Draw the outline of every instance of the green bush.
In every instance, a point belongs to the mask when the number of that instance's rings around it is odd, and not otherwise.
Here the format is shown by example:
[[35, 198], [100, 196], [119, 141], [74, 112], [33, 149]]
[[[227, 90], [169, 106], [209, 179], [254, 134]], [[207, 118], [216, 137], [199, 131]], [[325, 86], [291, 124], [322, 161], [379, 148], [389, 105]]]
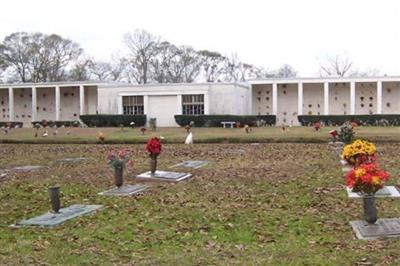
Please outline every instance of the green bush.
[[19, 127], [19, 128], [23, 127], [23, 122], [0, 122], [0, 127], [6, 127], [10, 126], [12, 128]]
[[135, 122], [134, 126], [137, 127], [145, 126], [146, 122], [146, 115], [107, 115], [101, 114], [103, 115], [81, 115], [80, 118], [84, 124], [85, 124], [89, 127], [120, 127], [121, 125], [126, 126], [131, 126], [131, 122]]
[[48, 127], [55, 127], [53, 126], [62, 127], [62, 126], [69, 127], [79, 127], [80, 123], [80, 122], [76, 120], [74, 121], [50, 121], [44, 120], [42, 121], [36, 121], [32, 122], [32, 125], [39, 124], [42, 126], [44, 126], [44, 122], [46, 121]]
[[329, 126], [337, 126], [342, 125], [346, 122], [354, 122], [359, 125], [372, 126], [400, 126], [400, 114], [373, 114], [371, 115], [301, 115], [297, 117], [302, 126], [310, 126], [314, 125], [318, 121], [323, 123]]
[[193, 121], [195, 127], [221, 127], [221, 121], [227, 121], [238, 122], [242, 125], [246, 124], [250, 126], [258, 126], [271, 125], [275, 125], [276, 121], [276, 115], [175, 115], [175, 120], [178, 125], [183, 126], [189, 125], [190, 122]]

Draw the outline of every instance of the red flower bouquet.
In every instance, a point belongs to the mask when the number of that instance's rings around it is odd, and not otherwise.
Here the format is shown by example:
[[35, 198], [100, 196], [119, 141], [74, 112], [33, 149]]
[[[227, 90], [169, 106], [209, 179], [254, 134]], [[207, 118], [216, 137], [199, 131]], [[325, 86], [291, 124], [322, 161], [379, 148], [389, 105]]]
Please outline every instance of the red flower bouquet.
[[385, 171], [380, 169], [376, 164], [372, 163], [367, 163], [359, 166], [355, 168], [349, 172], [345, 175], [346, 182], [348, 187], [351, 188], [353, 192], [360, 192], [366, 194], [373, 194], [375, 193], [384, 186], [385, 182], [389, 180], [390, 174]]
[[162, 146], [160, 141], [157, 137], [153, 137], [155, 138], [152, 138], [147, 142], [146, 149], [150, 154], [150, 156], [155, 157], [153, 156], [158, 156], [161, 152]]
[[336, 140], [336, 138], [338, 134], [337, 130], [334, 129], [334, 130], [329, 131], [329, 133], [332, 137], [332, 138]]

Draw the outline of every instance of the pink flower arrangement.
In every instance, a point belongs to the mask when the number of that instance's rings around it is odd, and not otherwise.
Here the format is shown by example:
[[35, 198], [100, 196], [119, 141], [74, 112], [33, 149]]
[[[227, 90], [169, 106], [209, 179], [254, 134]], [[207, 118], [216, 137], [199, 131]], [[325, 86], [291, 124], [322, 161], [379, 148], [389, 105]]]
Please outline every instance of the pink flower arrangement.
[[133, 161], [129, 158], [131, 158], [131, 154], [125, 149], [120, 149], [118, 150], [113, 150], [109, 152], [106, 158], [107, 162], [107, 164], [111, 167], [115, 169], [117, 168], [122, 169], [127, 167], [125, 166], [132, 167], [133, 167]]

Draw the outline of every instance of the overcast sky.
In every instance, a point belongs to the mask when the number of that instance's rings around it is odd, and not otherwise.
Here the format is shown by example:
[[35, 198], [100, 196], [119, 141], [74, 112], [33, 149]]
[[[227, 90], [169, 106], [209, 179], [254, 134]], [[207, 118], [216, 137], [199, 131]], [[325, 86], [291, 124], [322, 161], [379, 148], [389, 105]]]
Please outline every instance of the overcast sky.
[[124, 49], [123, 34], [136, 29], [144, 29], [177, 45], [190, 45], [196, 49], [215, 50], [227, 55], [235, 52], [241, 60], [271, 70], [285, 63], [291, 64], [298, 71], [300, 76], [319, 76], [319, 61], [338, 54], [348, 56], [353, 62], [355, 67], [362, 70], [375, 68], [388, 75], [400, 75], [400, 0], [242, 0], [141, 0], [99, 0], [95, 1], [75, 0], [13, 0], [1, 2], [0, 29], [0, 38], [17, 31], [56, 33], [78, 42], [88, 54], [101, 59], [108, 59], [112, 53]]

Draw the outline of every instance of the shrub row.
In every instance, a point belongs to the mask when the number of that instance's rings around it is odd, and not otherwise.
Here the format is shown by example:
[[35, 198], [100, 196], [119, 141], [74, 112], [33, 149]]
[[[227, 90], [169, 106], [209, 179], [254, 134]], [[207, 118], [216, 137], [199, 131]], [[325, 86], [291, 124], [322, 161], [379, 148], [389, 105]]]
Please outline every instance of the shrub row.
[[8, 127], [10, 126], [12, 128], [19, 127], [19, 128], [23, 127], [23, 122], [0, 122], [0, 127]]
[[346, 122], [355, 122], [360, 125], [371, 126], [396, 126], [400, 125], [400, 114], [374, 114], [372, 115], [302, 115], [297, 117], [302, 126], [310, 126], [314, 125], [318, 121], [330, 126], [337, 126], [341, 125]]
[[136, 127], [140, 127], [145, 125], [146, 123], [146, 115], [107, 115], [101, 114], [103, 115], [81, 115], [80, 118], [84, 124], [85, 124], [89, 127], [117, 127], [121, 125], [126, 126], [131, 126], [131, 122], [135, 122], [134, 126]]
[[48, 127], [55, 127], [53, 126], [62, 127], [62, 126], [69, 127], [79, 127], [80, 123], [81, 122], [74, 120], [76, 121], [50, 121], [44, 120], [42, 121], [36, 121], [32, 122], [32, 125], [41, 124], [39, 125], [44, 126], [44, 124], [47, 124]]
[[178, 125], [183, 126], [188, 125], [192, 120], [195, 127], [221, 127], [221, 122], [226, 121], [238, 122], [242, 125], [246, 124], [250, 126], [256, 126], [275, 125], [276, 121], [276, 115], [175, 115], [175, 120]]

